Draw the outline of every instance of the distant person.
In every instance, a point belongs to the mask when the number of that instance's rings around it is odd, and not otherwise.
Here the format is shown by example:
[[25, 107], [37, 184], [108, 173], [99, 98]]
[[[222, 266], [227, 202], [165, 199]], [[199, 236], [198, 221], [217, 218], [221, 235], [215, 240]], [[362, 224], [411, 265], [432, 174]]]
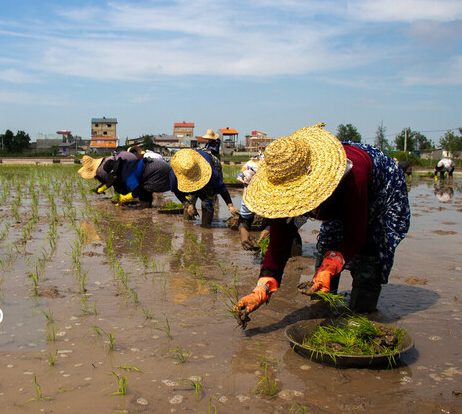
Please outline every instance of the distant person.
[[171, 190], [184, 205], [186, 215], [192, 218], [198, 214], [195, 205], [197, 198], [201, 199], [201, 206], [202, 210], [201, 223], [201, 227], [211, 227], [214, 213], [214, 198], [218, 194], [222, 197], [232, 215], [236, 215], [237, 211], [233, 205], [229, 192], [223, 180], [222, 174], [215, 163], [214, 157], [210, 154], [202, 150], [186, 149], [181, 149], [172, 157], [170, 163], [172, 170], [170, 174], [170, 180]]
[[141, 143], [141, 145], [135, 145], [128, 148], [127, 151], [132, 153], [136, 155], [138, 159], [146, 158], [157, 159], [164, 159], [162, 155], [151, 150], [145, 149], [143, 148]]
[[205, 135], [202, 136], [202, 138], [207, 140], [207, 142], [204, 147], [203, 150], [210, 153], [219, 159], [220, 159], [220, 149], [221, 141], [218, 134], [213, 131], [212, 129], [208, 129]]
[[110, 161], [114, 161], [121, 159], [128, 161], [137, 161], [137, 155], [127, 151], [122, 151], [111, 156], [106, 157], [94, 158], [85, 154], [82, 159], [82, 167], [78, 170], [78, 174], [86, 180], [95, 179], [101, 184], [94, 190], [98, 194], [102, 194], [114, 184], [114, 177], [109, 175], [104, 168], [105, 164]]
[[138, 198], [140, 202], [141, 208], [151, 208], [153, 200], [153, 193], [162, 193], [170, 190], [170, 176], [171, 168], [169, 164], [161, 158], [147, 158], [145, 157], [141, 159], [129, 160], [122, 159], [110, 160], [104, 164], [104, 169], [109, 176], [112, 177], [114, 188], [120, 195], [119, 200], [119, 204], [125, 204]]
[[447, 157], [443, 157], [440, 161], [439, 160], [435, 167], [434, 174], [435, 179], [438, 178], [438, 174], [440, 179], [444, 179], [447, 172], [448, 177], [452, 178], [455, 167], [455, 164], [453, 160]]

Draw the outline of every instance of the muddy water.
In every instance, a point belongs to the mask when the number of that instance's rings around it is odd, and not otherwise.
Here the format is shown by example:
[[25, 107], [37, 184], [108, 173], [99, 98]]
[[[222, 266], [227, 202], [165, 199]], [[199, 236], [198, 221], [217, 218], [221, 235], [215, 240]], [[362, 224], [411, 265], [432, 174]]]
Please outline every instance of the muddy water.
[[[452, 199], [442, 202], [436, 197], [433, 181], [413, 181], [410, 192], [413, 215], [411, 231], [399, 247], [389, 284], [384, 287], [375, 319], [394, 323], [407, 329], [415, 339], [415, 349], [404, 355], [398, 368], [389, 370], [337, 369], [306, 360], [291, 350], [284, 335], [285, 329], [296, 321], [322, 316], [326, 311], [295, 292], [299, 279], [312, 275], [314, 262], [312, 255], [319, 223], [309, 222], [301, 229], [305, 255], [290, 260], [280, 291], [272, 297], [271, 303], [255, 313], [246, 332], [241, 331], [228, 313], [223, 289], [235, 278], [241, 294], [251, 292], [258, 274], [259, 258], [241, 249], [237, 232], [226, 229], [220, 220], [229, 216], [222, 203], [214, 229], [202, 229], [197, 222], [184, 222], [181, 216], [158, 215], [156, 211], [114, 207], [107, 196], [88, 195], [87, 204], [75, 193], [72, 202], [76, 212], [75, 220], [71, 219], [63, 193], [55, 195], [58, 208], [57, 245], [52, 254], [48, 235], [52, 217], [49, 198], [40, 193], [39, 218], [27, 238], [24, 228], [31, 219], [28, 209], [31, 203], [27, 192], [23, 195], [20, 221], [15, 220], [12, 209], [6, 201], [0, 208], [0, 236], [8, 229], [0, 244], [1, 266], [0, 306], [4, 315], [0, 328], [0, 413], [154, 412], [234, 413], [240, 411], [255, 413], [348, 413], [365, 412], [454, 413], [462, 411], [462, 349], [460, 345], [462, 279], [462, 190], [460, 180], [452, 183]], [[255, 388], [263, 373], [263, 360], [281, 391], [273, 398], [256, 395]], [[35, 296], [30, 276], [46, 255], [46, 261]], [[118, 388], [115, 374], [128, 380], [126, 395], [114, 395]], [[352, 278], [346, 271], [341, 280], [340, 290], [349, 291]], [[232, 197], [238, 203], [240, 194], [236, 189]], [[203, 387], [195, 393], [193, 382]]]

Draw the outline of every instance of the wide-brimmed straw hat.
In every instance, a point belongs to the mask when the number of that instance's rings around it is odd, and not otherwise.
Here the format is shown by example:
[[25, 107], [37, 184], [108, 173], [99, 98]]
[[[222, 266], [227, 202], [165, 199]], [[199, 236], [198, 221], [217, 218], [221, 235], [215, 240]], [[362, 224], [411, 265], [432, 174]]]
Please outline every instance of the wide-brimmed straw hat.
[[215, 140], [219, 138], [219, 134], [215, 133], [216, 132], [211, 129], [208, 129], [205, 135], [202, 136], [202, 138], [206, 139], [210, 139]]
[[178, 182], [178, 188], [181, 192], [188, 193], [197, 191], [204, 187], [210, 180], [212, 173], [212, 168], [206, 159], [198, 152], [192, 149], [181, 149], [172, 157], [170, 163]]
[[84, 155], [82, 159], [82, 162], [83, 166], [78, 170], [78, 174], [83, 178], [88, 180], [94, 178], [96, 175], [97, 170], [103, 160], [103, 158], [96, 158], [96, 159], [86, 155]]
[[347, 161], [345, 152], [341, 143], [335, 136], [323, 129], [324, 123], [299, 129], [290, 136], [277, 139], [265, 148], [265, 158], [257, 172], [253, 177], [243, 196], [244, 202], [248, 209], [265, 218], [278, 218], [299, 216], [316, 208], [333, 193], [345, 173]]

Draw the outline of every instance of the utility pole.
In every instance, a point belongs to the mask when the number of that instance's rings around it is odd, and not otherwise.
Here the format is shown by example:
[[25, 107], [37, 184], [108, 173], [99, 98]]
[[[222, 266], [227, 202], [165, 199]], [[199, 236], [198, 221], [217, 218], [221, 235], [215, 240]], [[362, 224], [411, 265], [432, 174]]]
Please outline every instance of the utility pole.
[[408, 128], [406, 128], [404, 132], [405, 132], [404, 137], [404, 152], [408, 151], [407, 150], [407, 146], [408, 134]]

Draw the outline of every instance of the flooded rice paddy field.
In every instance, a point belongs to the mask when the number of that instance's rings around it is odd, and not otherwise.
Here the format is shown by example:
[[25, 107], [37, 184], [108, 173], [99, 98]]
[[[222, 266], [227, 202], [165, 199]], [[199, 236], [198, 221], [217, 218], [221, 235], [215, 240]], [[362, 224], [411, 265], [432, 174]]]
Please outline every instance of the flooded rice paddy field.
[[[239, 411], [253, 413], [451, 413], [462, 412], [462, 349], [460, 340], [462, 299], [462, 183], [459, 177], [435, 189], [432, 179], [412, 179], [410, 195], [413, 216], [409, 236], [400, 244], [389, 284], [384, 287], [375, 319], [407, 328], [415, 340], [415, 349], [403, 355], [400, 365], [394, 369], [338, 369], [306, 360], [291, 350], [283, 332], [296, 321], [324, 316], [324, 308], [297, 293], [296, 287], [301, 279], [313, 275], [313, 254], [319, 222], [309, 222], [302, 228], [303, 256], [290, 259], [280, 291], [254, 315], [245, 333], [238, 326], [227, 310], [236, 288], [242, 296], [255, 286], [260, 258], [241, 249], [237, 232], [227, 229], [222, 222], [229, 214], [222, 203], [214, 229], [202, 229], [197, 222], [184, 222], [181, 216], [159, 215], [156, 211], [111, 205], [109, 192], [101, 197], [89, 191], [96, 184], [84, 182], [76, 175], [76, 166], [0, 166], [0, 307], [4, 315], [0, 327], [0, 411], [7, 413], [78, 413], [82, 412], [121, 413], [234, 413]], [[339, 290], [349, 291], [352, 277], [345, 271]], [[155, 199], [158, 204], [172, 197], [169, 193]], [[237, 206], [241, 190], [231, 190]]]

